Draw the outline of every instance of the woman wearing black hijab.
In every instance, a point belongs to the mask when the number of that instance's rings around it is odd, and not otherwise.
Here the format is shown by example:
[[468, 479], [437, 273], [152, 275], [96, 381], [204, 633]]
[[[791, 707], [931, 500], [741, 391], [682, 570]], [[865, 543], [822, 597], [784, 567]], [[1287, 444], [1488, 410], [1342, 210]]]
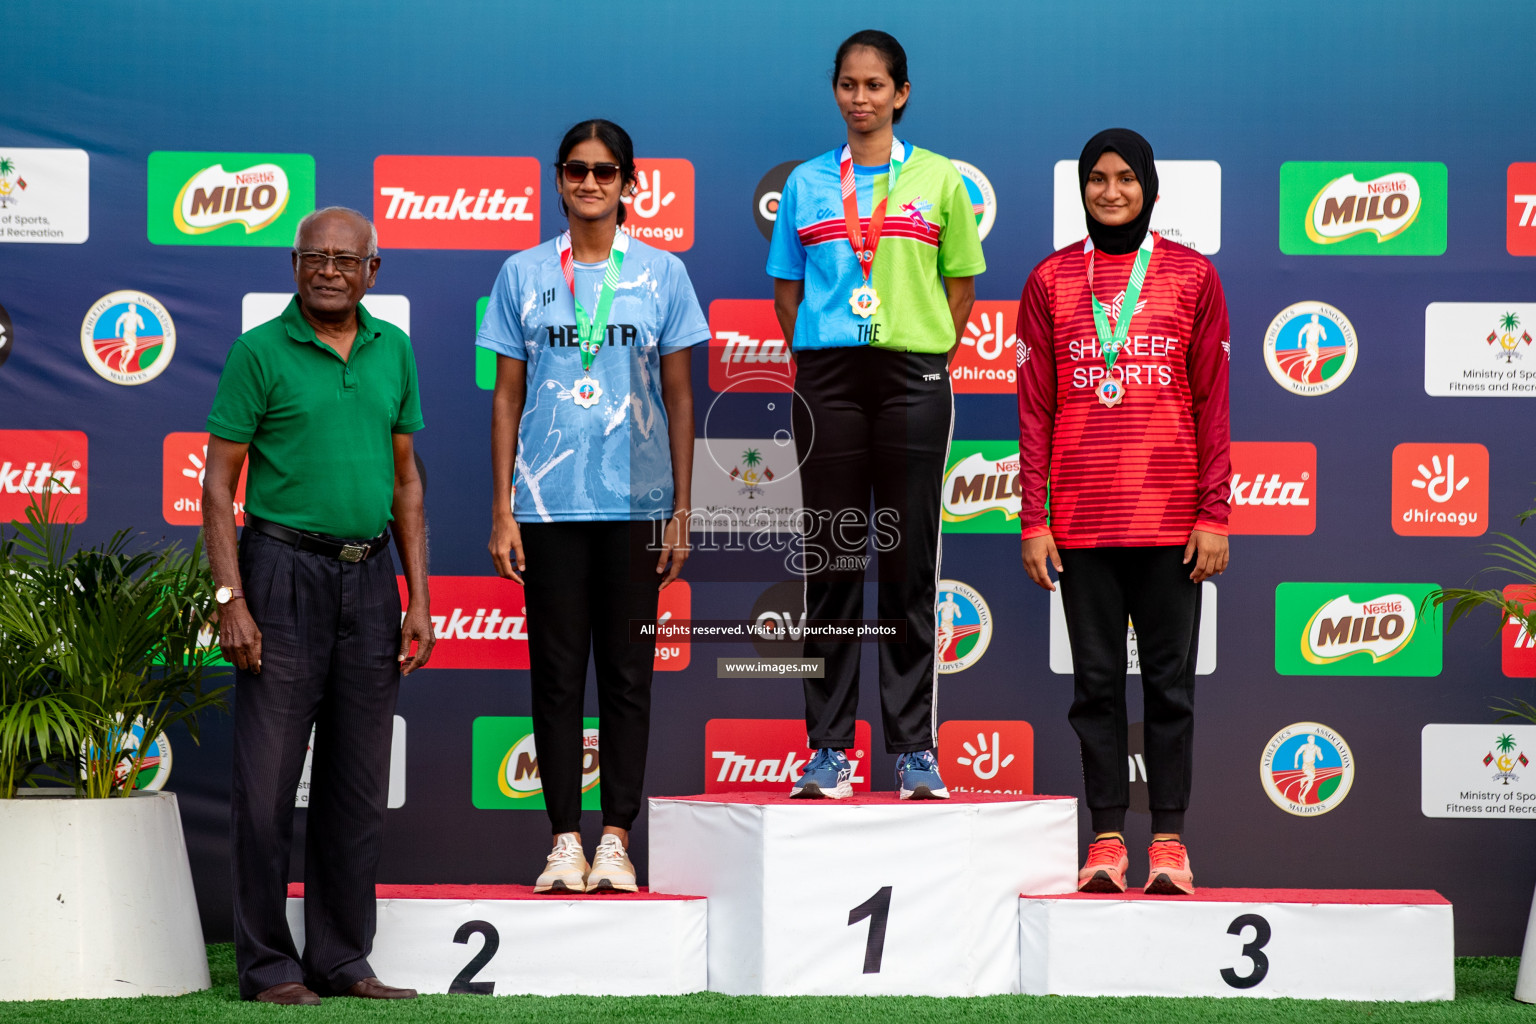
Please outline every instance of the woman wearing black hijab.
[[1074, 698], [1069, 718], [1080, 739], [1087, 796], [1095, 836], [1078, 879], [1082, 892], [1124, 892], [1128, 865], [1123, 829], [1129, 798], [1125, 693], [1128, 621], [1135, 630], [1143, 685], [1146, 764], [1153, 833], [1145, 891], [1163, 894], [1193, 894], [1192, 873], [1182, 835], [1192, 772], [1193, 701], [1202, 583], [1227, 567], [1230, 463], [1228, 408], [1228, 316], [1219, 277], [1206, 257], [1148, 230], [1159, 184], [1151, 146], [1137, 132], [1112, 128], [1093, 137], [1083, 149], [1078, 172], [1089, 237], [1049, 256], [1033, 270], [1024, 288], [1019, 315], [1018, 374], [1022, 488], [1022, 559], [1032, 581], [1054, 592], [1049, 566], [1058, 574], [1074, 666]]

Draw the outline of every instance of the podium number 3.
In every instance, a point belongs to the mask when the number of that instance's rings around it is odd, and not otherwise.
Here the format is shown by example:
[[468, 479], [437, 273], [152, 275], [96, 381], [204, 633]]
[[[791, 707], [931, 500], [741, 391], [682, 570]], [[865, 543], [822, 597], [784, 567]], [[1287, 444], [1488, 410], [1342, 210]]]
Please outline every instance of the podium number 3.
[[1257, 914], [1243, 914], [1234, 919], [1227, 930], [1228, 934], [1240, 936], [1246, 928], [1251, 927], [1254, 931], [1253, 939], [1242, 946], [1241, 954], [1249, 959], [1253, 966], [1251, 973], [1241, 977], [1231, 968], [1223, 968], [1220, 973], [1224, 981], [1233, 988], [1245, 989], [1257, 986], [1265, 977], [1269, 968], [1269, 960], [1262, 950], [1272, 937], [1271, 926], [1265, 918]]
[[892, 886], [884, 886], [867, 900], [849, 912], [847, 925], [851, 926], [866, 919], [870, 921], [867, 938], [863, 970], [864, 974], [880, 973], [892, 892]]

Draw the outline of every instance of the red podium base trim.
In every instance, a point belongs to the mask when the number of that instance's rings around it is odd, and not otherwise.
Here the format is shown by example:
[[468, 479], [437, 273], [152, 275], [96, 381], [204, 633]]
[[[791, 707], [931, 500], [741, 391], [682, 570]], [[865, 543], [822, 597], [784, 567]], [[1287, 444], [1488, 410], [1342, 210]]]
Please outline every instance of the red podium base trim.
[[[446, 884], [400, 885], [381, 885], [376, 886], [377, 898], [381, 900], [530, 900], [544, 902], [552, 902], [564, 899], [586, 899], [616, 901], [670, 901], [703, 899], [699, 896], [652, 893], [645, 886], [635, 893], [575, 894], [571, 893], [535, 894], [532, 886], [521, 885]], [[304, 883], [289, 883], [287, 893], [289, 899], [302, 899], [304, 895]]]
[[1451, 905], [1447, 899], [1434, 890], [1301, 889], [1259, 888], [1201, 888], [1197, 886], [1196, 894], [1187, 896], [1148, 895], [1136, 889], [1120, 894], [1074, 893], [1060, 894], [1024, 894], [1021, 898], [1044, 900], [1209, 902], [1216, 903], [1339, 905]]

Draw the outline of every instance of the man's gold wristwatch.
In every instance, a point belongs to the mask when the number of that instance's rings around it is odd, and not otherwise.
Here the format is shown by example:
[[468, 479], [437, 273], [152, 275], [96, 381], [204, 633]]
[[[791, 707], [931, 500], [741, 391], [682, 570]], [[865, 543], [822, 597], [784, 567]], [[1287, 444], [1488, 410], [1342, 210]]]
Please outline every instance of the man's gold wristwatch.
[[243, 590], [226, 586], [219, 586], [215, 593], [215, 598], [218, 604], [225, 605], [236, 598], [243, 598]]

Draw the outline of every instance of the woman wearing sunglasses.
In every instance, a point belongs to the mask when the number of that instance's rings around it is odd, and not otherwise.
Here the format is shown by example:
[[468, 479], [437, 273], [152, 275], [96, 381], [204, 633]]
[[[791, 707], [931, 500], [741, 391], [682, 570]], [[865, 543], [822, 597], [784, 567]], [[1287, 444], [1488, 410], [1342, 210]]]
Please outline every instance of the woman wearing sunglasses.
[[[783, 189], [766, 270], [775, 280], [775, 307], [785, 338], [791, 339], [797, 367], [792, 419], [806, 509], [805, 560], [807, 618], [813, 622], [862, 619], [866, 549], [873, 531], [878, 574], [878, 619], [905, 623], [905, 637], [879, 644], [879, 678], [886, 750], [898, 755], [896, 786], [901, 798], [947, 798], [933, 753], [935, 728], [935, 643], [941, 487], [954, 415], [947, 363], [974, 302], [974, 277], [985, 269], [973, 206], [961, 177], [949, 160], [894, 136], [911, 94], [905, 51], [890, 34], [867, 29], [843, 41], [833, 61], [833, 94], [846, 126], [846, 142], [796, 167]], [[824, 659], [824, 678], [804, 680], [809, 746], [816, 751], [791, 791], [793, 796], [842, 798], [850, 794], [851, 767], [843, 751], [854, 743], [860, 645], [806, 639], [805, 657]]]
[[[647, 750], [654, 643], [631, 641], [632, 623], [656, 622], [659, 591], [675, 581], [687, 557], [693, 427], [689, 348], [708, 339], [708, 327], [682, 262], [620, 231], [637, 178], [632, 141], [622, 128], [602, 119], [572, 126], [561, 142], [555, 166], [558, 195], [570, 227], [558, 237], [508, 258], [496, 279], [476, 343], [497, 353], [492, 432], [493, 525], [489, 548], [499, 575], [524, 585], [528, 622], [534, 731], [540, 778], [555, 840], [535, 892], [635, 891], [635, 875], [627, 854], [628, 833], [639, 811]], [[583, 703], [589, 649], [595, 662], [601, 734], [603, 834], [589, 868], [579, 830], [584, 773], [591, 776], [596, 752], [584, 749]]]
[[1229, 497], [1228, 317], [1220, 278], [1206, 257], [1148, 230], [1159, 184], [1152, 148], [1137, 132], [1112, 128], [1091, 138], [1081, 153], [1078, 171], [1088, 237], [1049, 256], [1033, 270], [1024, 287], [1018, 319], [1022, 558], [1031, 581], [1055, 591], [1048, 569], [1057, 571], [1074, 667], [1074, 698], [1068, 717], [1079, 737], [1094, 839], [1078, 879], [1082, 892], [1125, 892], [1128, 859], [1123, 831], [1129, 800], [1126, 709], [1127, 621], [1134, 623], [1140, 662], [1152, 837], [1145, 891], [1165, 895], [1193, 894], [1192, 869], [1182, 838], [1192, 773], [1193, 701], [1203, 580], [1227, 568]]

